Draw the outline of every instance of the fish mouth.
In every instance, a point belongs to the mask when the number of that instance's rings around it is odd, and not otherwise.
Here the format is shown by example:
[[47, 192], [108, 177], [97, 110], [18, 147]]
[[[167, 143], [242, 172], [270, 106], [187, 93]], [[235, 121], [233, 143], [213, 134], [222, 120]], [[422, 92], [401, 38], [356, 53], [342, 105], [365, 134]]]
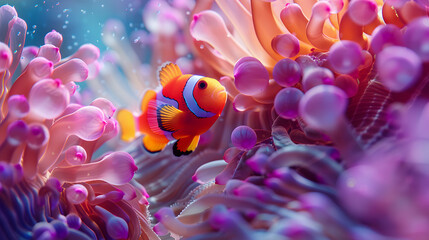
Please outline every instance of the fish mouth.
[[227, 95], [227, 93], [224, 87], [223, 89], [221, 89], [218, 91], [217, 92], [216, 97], [219, 97], [217, 98], [222, 97], [226, 97]]
[[224, 86], [220, 85], [222, 86], [218, 86], [215, 91], [216, 92], [216, 96], [219, 97], [223, 95], [224, 94], [226, 94], [226, 90]]

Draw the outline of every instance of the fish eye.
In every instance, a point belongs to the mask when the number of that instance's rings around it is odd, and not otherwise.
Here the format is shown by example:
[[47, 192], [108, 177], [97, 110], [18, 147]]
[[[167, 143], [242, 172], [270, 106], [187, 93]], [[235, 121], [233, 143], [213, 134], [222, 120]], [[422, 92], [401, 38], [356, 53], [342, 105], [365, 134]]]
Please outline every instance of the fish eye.
[[198, 84], [198, 88], [200, 89], [204, 89], [207, 88], [207, 82], [203, 80], [201, 80]]

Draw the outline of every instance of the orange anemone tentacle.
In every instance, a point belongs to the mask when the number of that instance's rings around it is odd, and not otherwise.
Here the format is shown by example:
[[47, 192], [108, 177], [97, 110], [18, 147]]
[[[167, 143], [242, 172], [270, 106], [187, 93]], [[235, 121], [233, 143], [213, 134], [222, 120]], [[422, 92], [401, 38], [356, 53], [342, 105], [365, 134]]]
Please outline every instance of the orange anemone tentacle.
[[266, 66], [274, 66], [276, 62], [264, 49], [259, 41], [252, 23], [252, 16], [238, 0], [215, 0], [221, 9], [225, 14], [234, 27], [234, 29], [237, 33], [250, 53], [257, 58]]
[[386, 3], [385, 2], [382, 8], [382, 13], [383, 19], [386, 24], [391, 24], [395, 25], [400, 28], [404, 27], [405, 25], [405, 24], [400, 18], [395, 8]]
[[348, 13], [349, 12], [346, 12], [341, 20], [339, 32], [341, 33], [339, 35], [341, 40], [350, 40], [355, 42], [359, 44], [362, 48], [364, 50], [368, 49], [368, 39], [363, 33], [363, 27], [358, 25], [355, 23], [353, 21], [350, 17]]
[[279, 60], [284, 58], [274, 51], [271, 46], [271, 40], [278, 35], [284, 34], [283, 33], [277, 24], [272, 14], [271, 3], [258, 0], [251, 0], [252, 14], [254, 28], [260, 43], [264, 48], [267, 52], [271, 56], [278, 61]]
[[330, 5], [326, 2], [317, 2], [313, 7], [313, 11], [310, 19], [307, 25], [306, 32], [307, 37], [310, 42], [316, 47], [322, 50], [326, 51], [338, 40], [325, 35], [323, 32], [325, 21], [329, 18], [331, 9], [330, 10]]

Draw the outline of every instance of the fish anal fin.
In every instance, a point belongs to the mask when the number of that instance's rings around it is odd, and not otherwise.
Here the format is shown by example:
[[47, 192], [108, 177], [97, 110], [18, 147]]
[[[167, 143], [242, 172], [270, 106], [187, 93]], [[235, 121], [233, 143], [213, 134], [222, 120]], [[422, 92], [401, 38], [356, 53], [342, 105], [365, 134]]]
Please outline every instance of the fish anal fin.
[[182, 75], [182, 73], [179, 67], [175, 64], [170, 62], [166, 62], [161, 66], [159, 70], [158, 77], [160, 82], [163, 87], [170, 81]]
[[147, 90], [144, 95], [142, 99], [140, 107], [142, 112], [146, 112], [148, 107], [149, 101], [157, 99], [156, 98], [156, 92], [153, 90]]
[[159, 152], [165, 148], [169, 141], [165, 136], [157, 135], [149, 135], [149, 134], [144, 136], [142, 141], [144, 147], [148, 152], [153, 153]]
[[183, 138], [180, 139], [175, 142], [173, 146], [173, 154], [178, 157], [183, 155], [187, 155], [193, 152], [196, 148], [198, 144], [200, 136], [198, 135], [196, 136], [191, 136]]
[[135, 118], [131, 112], [130, 111], [125, 109], [122, 109], [118, 111], [117, 116], [117, 120], [119, 124], [120, 128], [120, 138], [124, 141], [130, 141], [134, 139], [135, 137], [136, 131], [136, 127]]

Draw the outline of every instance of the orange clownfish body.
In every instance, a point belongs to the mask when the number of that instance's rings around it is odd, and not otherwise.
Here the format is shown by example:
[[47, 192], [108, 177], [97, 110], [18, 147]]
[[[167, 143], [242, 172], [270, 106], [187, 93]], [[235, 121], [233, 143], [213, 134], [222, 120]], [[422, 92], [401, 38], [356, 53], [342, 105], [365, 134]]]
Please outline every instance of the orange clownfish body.
[[176, 64], [171, 63], [167, 63], [159, 70], [159, 78], [162, 88], [160, 91], [148, 90], [143, 98], [141, 105], [142, 114], [136, 118], [130, 111], [124, 109], [119, 111], [117, 117], [121, 130], [121, 138], [124, 140], [130, 140], [134, 138], [137, 130], [145, 135], [143, 139], [143, 144], [146, 150], [153, 153], [161, 151], [171, 141], [176, 141], [173, 147], [173, 153], [177, 156], [186, 155], [194, 151], [198, 144], [200, 135], [205, 132], [213, 125], [220, 115], [226, 103], [227, 95], [224, 87], [216, 79], [201, 76], [188, 74], [184, 75]]

